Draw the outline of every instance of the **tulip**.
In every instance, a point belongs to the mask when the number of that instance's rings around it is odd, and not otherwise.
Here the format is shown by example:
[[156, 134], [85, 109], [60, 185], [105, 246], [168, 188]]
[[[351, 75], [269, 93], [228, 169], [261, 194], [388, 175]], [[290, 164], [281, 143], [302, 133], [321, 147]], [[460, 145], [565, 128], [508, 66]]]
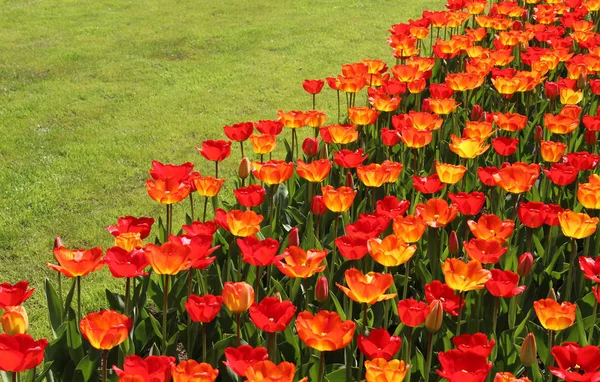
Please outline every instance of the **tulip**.
[[[286, 361], [276, 364], [268, 360], [264, 360], [246, 368], [246, 374], [247, 382], [293, 382], [296, 370], [296, 366], [292, 363]], [[306, 382], [306, 377], [303, 381]]]
[[413, 183], [413, 187], [419, 192], [426, 194], [431, 194], [436, 193], [442, 190], [446, 185], [445, 183], [442, 183], [438, 175], [434, 174], [426, 177], [412, 176]]
[[278, 160], [272, 160], [265, 163], [260, 163], [254, 162], [253, 167], [252, 174], [262, 182], [270, 186], [282, 183], [286, 181], [292, 176], [294, 169], [294, 164]]
[[298, 159], [296, 169], [298, 176], [310, 182], [315, 183], [319, 183], [326, 179], [331, 169], [332, 162], [326, 159], [316, 160], [310, 163], [306, 163], [300, 159]]
[[7, 372], [17, 373], [34, 368], [44, 361], [44, 351], [48, 344], [48, 340], [42, 339], [35, 341], [30, 335], [24, 334], [17, 334], [13, 336], [6, 334], [0, 334], [0, 370]]
[[86, 250], [82, 249], [70, 250], [64, 247], [59, 247], [54, 249], [54, 258], [58, 261], [59, 265], [47, 263], [48, 267], [61, 273], [67, 277], [71, 278], [76, 277], [85, 276], [92, 272], [99, 270], [104, 266], [102, 259], [103, 252], [101, 248], [97, 247]]
[[430, 283], [425, 285], [425, 294], [427, 303], [431, 304], [434, 300], [438, 300], [442, 302], [442, 306], [445, 312], [453, 316], [458, 316], [459, 310], [466, 305], [465, 301], [460, 296], [455, 294], [454, 290], [447, 285], [438, 280], [434, 280]]
[[368, 336], [363, 335], [359, 335], [357, 341], [358, 346], [362, 354], [363, 354], [369, 359], [381, 358], [387, 361], [391, 360], [400, 349], [402, 342], [401, 338], [398, 336], [391, 336], [386, 329], [382, 328], [380, 329], [372, 329]]
[[22, 304], [33, 294], [34, 290], [33, 288], [28, 290], [29, 282], [24, 280], [20, 281], [13, 285], [9, 283], [5, 282], [0, 284], [0, 309], [3, 309], [8, 306], [17, 306]]
[[305, 252], [302, 248], [293, 246], [287, 248], [282, 255], [276, 257], [274, 263], [281, 272], [290, 277], [295, 278], [306, 278], [310, 277], [316, 273], [321, 272], [325, 269], [326, 265], [321, 265], [327, 254], [327, 250], [319, 250], [311, 249]]
[[509, 298], [521, 293], [525, 290], [526, 286], [517, 286], [519, 282], [519, 276], [515, 273], [511, 271], [502, 271], [498, 269], [491, 269], [490, 271], [492, 276], [491, 279], [486, 282], [485, 286], [489, 293], [497, 297], [502, 297]]
[[496, 185], [509, 192], [514, 193], [521, 193], [529, 191], [539, 176], [540, 168], [538, 164], [528, 164], [520, 162], [516, 162], [511, 165], [506, 166], [501, 168], [498, 172], [493, 175]]
[[429, 307], [429, 312], [425, 320], [425, 327], [430, 333], [434, 333], [438, 331], [441, 327], [443, 320], [443, 315], [444, 311], [443, 306], [441, 301], [436, 299], [436, 300], [432, 301]]
[[540, 147], [540, 152], [542, 157], [544, 161], [552, 163], [558, 162], [561, 158], [565, 151], [568, 145], [558, 142], [546, 141], [542, 141]]
[[564, 235], [573, 239], [581, 239], [592, 235], [596, 230], [599, 220], [597, 217], [592, 218], [588, 215], [584, 213], [577, 213], [567, 210], [558, 214], [558, 218], [560, 223], [561, 229]]
[[336, 284], [348, 297], [357, 302], [371, 305], [377, 302], [394, 298], [397, 294], [385, 294], [385, 291], [393, 285], [393, 278], [391, 274], [383, 274], [375, 272], [370, 272], [366, 274], [362, 274], [359, 270], [352, 268], [345, 271], [345, 278], [348, 288], [336, 283]]
[[458, 350], [451, 350], [438, 353], [438, 358], [442, 367], [437, 370], [437, 374], [450, 382], [462, 382], [466, 380], [473, 381], [484, 381], [492, 367], [492, 361], [486, 361], [485, 357], [477, 353], [465, 352]]
[[249, 176], [252, 170], [252, 162], [247, 157], [243, 157], [241, 161], [240, 162], [238, 170], [238, 176], [244, 180]]
[[[144, 217], [136, 218], [132, 216], [126, 216], [124, 217], [120, 217], [115, 225], [106, 227], [109, 232], [116, 238], [123, 234], [128, 233], [138, 233], [140, 239], [144, 239], [150, 235], [151, 228], [154, 223], [154, 218]], [[62, 244], [58, 246], [59, 248]]]
[[459, 165], [458, 166], [442, 163], [436, 161], [435, 164], [437, 174], [441, 182], [448, 184], [455, 184], [459, 182], [463, 177], [467, 170], [465, 166]]
[[532, 367], [537, 361], [537, 350], [535, 337], [532, 333], [528, 333], [525, 338], [521, 347], [520, 352], [520, 360], [524, 367]]
[[302, 150], [305, 155], [310, 158], [315, 156], [318, 154], [319, 150], [319, 142], [317, 138], [313, 138], [309, 137], [303, 141], [302, 148]]
[[239, 237], [245, 237], [254, 235], [260, 231], [260, 223], [264, 220], [263, 216], [258, 214], [251, 210], [242, 211], [238, 210], [232, 210], [227, 212], [226, 217], [227, 226], [232, 235]]
[[542, 326], [548, 330], [557, 331], [565, 329], [573, 325], [575, 321], [577, 305], [567, 302], [560, 304], [552, 299], [548, 298], [535, 301], [534, 304], [534, 310]]
[[596, 379], [600, 376], [600, 348], [594, 345], [584, 346], [583, 347], [576, 343], [570, 342], [566, 342], [559, 346], [554, 346], [551, 350], [551, 354], [555, 359], [558, 367], [550, 366], [548, 368], [552, 374], [566, 381], [592, 381]]
[[[231, 151], [231, 141], [217, 140], [207, 140], [202, 143], [201, 147], [197, 147], [198, 152], [205, 158], [211, 161], [219, 162], [224, 160], [230, 155]], [[218, 177], [218, 171], [215, 175], [215, 177]]]
[[476, 222], [472, 220], [467, 221], [468, 226], [472, 234], [477, 238], [485, 240], [493, 239], [495, 238], [505, 240], [512, 234], [515, 224], [513, 220], [501, 220], [498, 216], [491, 214], [485, 214], [480, 216], [479, 220]]
[[321, 195], [317, 195], [316, 197], [315, 195], [311, 201], [311, 212], [316, 215], [323, 215], [327, 212], [327, 208], [323, 201], [323, 197]]
[[448, 196], [457, 207], [459, 212], [464, 215], [478, 215], [486, 201], [486, 196], [481, 192], [475, 191], [470, 193], [460, 192], [456, 194], [453, 193], [449, 193]]
[[342, 145], [347, 144], [354, 142], [358, 140], [359, 134], [357, 130], [357, 126], [352, 124], [348, 124], [344, 125], [330, 125], [322, 127], [319, 130], [322, 138], [325, 142], [330, 143], [338, 144]]
[[255, 127], [260, 133], [265, 134], [277, 136], [281, 133], [283, 129], [283, 125], [280, 121], [276, 120], [260, 120]]
[[393, 235], [388, 235], [382, 240], [378, 238], [368, 239], [367, 246], [369, 253], [375, 261], [384, 266], [397, 266], [405, 263], [409, 261], [416, 251], [416, 246], [405, 243], [399, 236]]
[[471, 159], [476, 157], [484, 153], [489, 147], [489, 145], [484, 145], [484, 141], [478, 138], [460, 138], [453, 134], [452, 133], [451, 138], [452, 143], [448, 144], [451, 151], [452, 151], [462, 158]]
[[307, 311], [302, 312], [297, 316], [296, 323], [296, 328], [299, 338], [310, 348], [320, 351], [335, 351], [346, 347], [352, 340], [356, 325], [352, 320], [343, 321], [337, 313], [323, 310], [314, 315]]
[[223, 363], [239, 376], [245, 377], [247, 369], [257, 363], [268, 359], [267, 349], [263, 347], [254, 348], [248, 345], [244, 345], [236, 348], [230, 347], [226, 348], [224, 352], [226, 360]]
[[459, 259], [447, 258], [443, 263], [442, 268], [446, 282], [451, 289], [463, 292], [474, 290], [483, 289], [485, 284], [492, 276], [489, 270], [483, 269], [480, 262], [475, 260], [465, 263]]
[[261, 157], [266, 154], [272, 153], [277, 146], [276, 138], [274, 135], [264, 134], [262, 135], [252, 135], [249, 137], [254, 153], [260, 155]]
[[336, 189], [331, 186], [322, 187], [323, 202], [328, 209], [333, 212], [339, 213], [347, 211], [351, 206], [357, 193], [357, 191], [345, 186]]
[[[230, 140], [238, 142], [242, 142], [248, 139], [251, 135], [254, 129], [254, 122], [243, 122], [241, 123], [237, 123], [230, 126], [228, 125], [224, 126], [223, 129], [225, 134]], [[243, 156], [243, 145], [242, 148], [242, 158]]]
[[366, 382], [392, 381], [397, 382], [403, 381], [406, 376], [410, 371], [410, 365], [407, 365], [403, 360], [386, 360], [382, 358], [374, 358], [374, 359], [365, 361], [366, 375]]
[[312, 95], [314, 95], [320, 93], [324, 85], [324, 80], [320, 79], [316, 80], [308, 80], [308, 79], [303, 81], [302, 86], [306, 92]]
[[173, 382], [215, 382], [219, 374], [219, 370], [213, 368], [209, 363], [199, 363], [194, 360], [181, 361], [177, 366], [172, 366], [172, 372]]
[[412, 328], [419, 326], [424, 323], [429, 313], [429, 305], [424, 302], [416, 300], [412, 298], [408, 298], [399, 301], [397, 307], [400, 320], [403, 324]]
[[416, 214], [422, 219], [424, 223], [433, 228], [445, 227], [448, 224], [455, 219], [458, 213], [458, 208], [456, 204], [449, 205], [444, 199], [430, 199], [424, 204], [418, 204], [416, 207]]
[[485, 334], [481, 333], [476, 333], [472, 335], [468, 334], [458, 335], [453, 337], [452, 341], [457, 350], [461, 351], [464, 353], [472, 353], [480, 355], [486, 358], [490, 356], [496, 343], [494, 339], [489, 340]]
[[261, 186], [256, 184], [251, 184], [251, 185], [233, 190], [233, 192], [239, 204], [243, 206], [248, 208], [260, 206], [264, 201], [266, 193], [266, 189]]
[[530, 273], [533, 266], [534, 258], [533, 260], [533, 255], [529, 252], [525, 252], [520, 256], [518, 260], [517, 273], [518, 273], [520, 277], [526, 277]]
[[345, 168], [354, 168], [361, 164], [370, 155], [363, 155], [365, 149], [358, 149], [354, 152], [347, 149], [343, 149], [334, 153], [333, 161], [338, 165]]
[[3, 308], [4, 312], [0, 318], [0, 321], [4, 332], [9, 335], [13, 336], [17, 334], [26, 334], [29, 327], [29, 323], [27, 314], [25, 310], [22, 306], [7, 306]]
[[321, 303], [325, 302], [328, 299], [329, 295], [329, 286], [327, 278], [323, 276], [319, 276], [317, 280], [315, 287], [315, 299]]
[[254, 289], [248, 284], [244, 282], [226, 282], [223, 287], [222, 300], [226, 307], [233, 313], [239, 314], [247, 311], [254, 301]]
[[186, 302], [184, 304], [186, 310], [194, 322], [209, 323], [215, 319], [221, 308], [222, 302], [223, 300], [221, 296], [206, 295], [202, 296], [193, 295], [189, 295]]
[[171, 381], [172, 372], [172, 368], [175, 364], [175, 358], [168, 356], [149, 356], [144, 359], [137, 355], [130, 355], [125, 358], [123, 369], [119, 369], [116, 365], [112, 367], [119, 378], [119, 381], [138, 381], [167, 382]]
[[459, 249], [459, 245], [457, 236], [456, 231], [452, 230], [448, 238], [448, 249], [450, 253], [454, 256], [458, 255]]
[[83, 336], [89, 341], [91, 346], [100, 350], [109, 350], [124, 342], [127, 338], [132, 325], [132, 320], [126, 316], [111, 310], [103, 310], [98, 313], [93, 312], [84, 317], [81, 321], [79, 325], [80, 330]]

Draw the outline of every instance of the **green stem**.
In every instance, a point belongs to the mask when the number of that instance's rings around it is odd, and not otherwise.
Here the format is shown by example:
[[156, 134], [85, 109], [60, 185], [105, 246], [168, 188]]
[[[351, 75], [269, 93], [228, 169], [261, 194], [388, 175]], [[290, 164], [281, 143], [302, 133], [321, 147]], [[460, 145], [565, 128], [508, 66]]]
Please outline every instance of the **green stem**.
[[190, 192], [189, 196], [191, 211], [191, 220], [194, 221], [195, 219], [195, 209], [193, 197], [193, 192]]
[[456, 336], [459, 336], [461, 332], [461, 323], [463, 311], [463, 300], [464, 296], [462, 290], [459, 294], [459, 311], [457, 325], [457, 331]]
[[429, 382], [429, 377], [431, 370], [431, 364], [432, 360], [433, 348], [434, 333], [430, 333], [429, 336], [427, 351], [426, 361], [426, 365], [424, 371], [424, 378], [425, 382]]
[[207, 324], [206, 323], [202, 323], [202, 356], [203, 362], [206, 362], [207, 358], [207, 346], [206, 348], [207, 341], [206, 326]]
[[240, 330], [241, 313], [237, 313], [236, 316], [236, 325], [237, 343], [238, 347], [239, 347], [241, 343]]
[[81, 322], [81, 276], [77, 276], [76, 280], [77, 288], [77, 310], [78, 322]]
[[164, 284], [163, 305], [163, 309], [162, 332], [162, 354], [166, 356], [167, 344], [167, 329], [168, 303], [169, 281], [169, 275], [165, 273], [164, 278]]
[[206, 214], [208, 201], [208, 197], [205, 197], [203, 209], [203, 222], [206, 222]]
[[276, 341], [277, 336], [277, 332], [271, 332], [273, 333], [269, 333], [270, 346], [269, 347], [269, 353], [271, 356], [270, 358], [272, 362], [276, 363], [277, 354], [277, 339]]
[[598, 301], [595, 301], [592, 314], [592, 319], [593, 317], [592, 323], [593, 323], [589, 330], [588, 339], [588, 343], [591, 344], [592, 344], [592, 339], [595, 325], [597, 316]]
[[108, 358], [108, 350], [104, 350], [103, 353], [102, 372], [102, 382], [106, 382], [107, 380], [107, 372], [108, 366], [107, 368]]
[[[546, 364], [546, 368], [553, 365], [553, 358], [551, 354], [551, 351], [554, 346], [555, 332], [551, 330], [549, 331], [548, 348], [548, 356]], [[548, 372], [548, 381], [552, 381], [552, 374]]]
[[335, 242], [336, 238], [337, 240], [338, 221], [339, 217], [339, 213], [335, 213], [334, 228], [334, 239], [332, 247], [332, 253], [331, 264], [328, 264], [329, 268], [330, 266], [329, 273], [329, 290], [331, 290], [333, 280], [335, 264], [337, 259], [337, 252]]
[[571, 292], [572, 288], [572, 271], [573, 271], [576, 254], [576, 246], [575, 239], [571, 237], [571, 253], [570, 264], [567, 275], [567, 285], [564, 302], [565, 301], [570, 301]]
[[130, 290], [131, 278], [127, 278], [126, 282], [125, 293], [125, 315], [129, 316], [130, 295]]
[[166, 236], [168, 241], [168, 237], [172, 232], [172, 204], [166, 204], [166, 212], [167, 224], [166, 228], [167, 230], [167, 234]]
[[62, 274], [59, 272], [57, 272], [58, 276], [58, 292], [61, 304], [60, 303], [61, 315], [62, 317], [63, 307], [63, 303], [62, 284]]
[[405, 274], [402, 298], [402, 300], [405, 300], [407, 296], [408, 288], [408, 284], [410, 268], [410, 258], [405, 264]]
[[[323, 381], [324, 368], [325, 364], [324, 359], [324, 354], [325, 354], [322, 350], [320, 353], [320, 359], [318, 377], [318, 381], [321, 382]], [[338, 94], [339, 96], [339, 91]]]
[[257, 302], [260, 300], [259, 293], [260, 287], [259, 283], [260, 281], [261, 267], [260, 266], [256, 266], [255, 269], [256, 273], [255, 274], [255, 286], [254, 286], [256, 302]]
[[215, 161], [215, 178], [218, 178], [219, 168], [219, 162], [217, 161]]

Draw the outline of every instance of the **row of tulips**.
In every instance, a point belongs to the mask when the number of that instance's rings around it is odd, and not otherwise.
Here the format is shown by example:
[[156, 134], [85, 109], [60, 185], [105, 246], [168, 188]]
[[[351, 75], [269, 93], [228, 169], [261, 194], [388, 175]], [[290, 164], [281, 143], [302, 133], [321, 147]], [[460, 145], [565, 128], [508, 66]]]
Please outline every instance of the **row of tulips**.
[[[598, 33], [600, 0], [523, 0], [515, 1], [449, 0], [444, 11], [425, 11], [420, 19], [393, 25], [387, 41], [397, 62], [391, 67], [377, 59], [343, 65], [340, 76], [302, 82], [311, 110], [278, 111], [276, 119], [237, 123], [223, 128], [226, 139], [206, 140], [196, 149], [204, 159], [197, 173], [192, 163], [176, 165], [153, 161], [146, 187], [150, 197], [165, 206], [165, 215], [158, 218], [124, 216], [107, 229], [115, 239], [114, 247], [71, 250], [57, 238], [54, 251], [58, 281], [44, 283], [53, 339], [35, 341], [27, 334], [28, 322], [23, 303], [31, 294], [25, 281], [0, 286], [3, 333], [0, 337], [0, 368], [13, 378], [28, 369], [28, 380], [87, 381], [94, 379], [132, 381], [300, 381], [399, 381], [440, 379], [454, 381], [600, 381], [600, 354], [597, 309], [600, 298], [599, 222], [600, 182], [597, 136], [600, 54]], [[80, 298], [87, 274], [101, 270], [106, 265], [113, 277], [124, 279], [124, 293], [106, 290], [109, 310], [83, 315]], [[219, 178], [220, 163], [230, 161], [234, 141], [243, 156], [234, 179]], [[337, 115], [316, 108], [326, 83], [337, 100]], [[233, 197], [221, 191], [226, 181], [233, 189]], [[63, 292], [64, 277], [73, 281]]]

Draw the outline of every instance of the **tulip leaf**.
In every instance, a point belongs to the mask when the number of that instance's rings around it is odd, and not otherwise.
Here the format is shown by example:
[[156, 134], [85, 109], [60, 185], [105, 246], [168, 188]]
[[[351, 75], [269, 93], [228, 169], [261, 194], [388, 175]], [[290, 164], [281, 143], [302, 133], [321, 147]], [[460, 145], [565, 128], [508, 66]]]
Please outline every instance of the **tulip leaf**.
[[284, 331], [285, 343], [281, 345], [283, 347], [287, 345], [291, 346], [294, 352], [293, 355], [293, 360], [288, 359], [286, 360], [292, 362], [297, 365], [301, 365], [301, 353], [300, 349], [298, 336], [293, 333], [293, 325], [290, 323]]
[[347, 320], [346, 319], [346, 315], [339, 301], [333, 292], [334, 291], [330, 291], [329, 295], [335, 306], [336, 310], [336, 311], [340, 316], [343, 321]]
[[223, 355], [226, 348], [232, 346], [237, 346], [237, 339], [235, 335], [224, 335], [222, 339], [213, 344], [212, 348], [209, 351], [207, 355], [208, 361], [211, 364], [218, 364]]
[[577, 305], [576, 314], [576, 325], [579, 336], [579, 341], [578, 343], [582, 346], [587, 346], [588, 344], [587, 337], [585, 331], [583, 319], [580, 308]]
[[75, 370], [74, 380], [77, 381], [87, 382], [91, 380], [93, 375], [96, 370], [96, 361], [94, 356], [94, 360], [91, 359], [89, 353], [79, 361]]
[[119, 294], [113, 293], [108, 289], [105, 290], [105, 291], [108, 303], [111, 308], [112, 309], [117, 311], [124, 312], [124, 308], [125, 304], [124, 300], [124, 296]]
[[73, 278], [71, 287], [66, 297], [63, 312], [63, 321], [67, 319], [68, 316], [69, 318], [69, 314], [71, 311], [70, 309], [74, 294], [77, 278]]
[[59, 297], [56, 292], [49, 280], [46, 278], [44, 282], [46, 298], [49, 319], [53, 335], [53, 338], [58, 338], [58, 331], [63, 321], [62, 304]]
[[333, 367], [334, 371], [328, 373], [325, 377], [328, 382], [346, 382], [346, 371], [344, 366], [342, 365], [337, 365], [340, 367], [335, 367], [336, 365], [332, 365], [335, 366]]
[[79, 363], [84, 357], [84, 353], [82, 344], [82, 340], [75, 320], [69, 320], [66, 329], [67, 337], [68, 351], [71, 358], [74, 362]]

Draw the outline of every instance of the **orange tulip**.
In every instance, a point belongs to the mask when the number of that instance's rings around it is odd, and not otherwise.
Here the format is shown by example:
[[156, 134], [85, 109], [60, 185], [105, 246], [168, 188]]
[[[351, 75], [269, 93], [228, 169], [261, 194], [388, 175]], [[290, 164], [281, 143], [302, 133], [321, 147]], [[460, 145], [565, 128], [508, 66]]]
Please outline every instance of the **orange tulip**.
[[0, 322], [3, 330], [7, 335], [13, 336], [17, 334], [26, 334], [28, 330], [29, 326], [28, 316], [24, 307], [20, 306], [8, 306], [4, 307], [4, 312], [0, 318]]
[[172, 374], [173, 382], [215, 382], [219, 374], [219, 370], [213, 368], [209, 363], [199, 363], [194, 360], [181, 361], [177, 366], [172, 366]]
[[128, 317], [115, 311], [109, 310], [103, 310], [98, 313], [93, 312], [84, 317], [80, 322], [79, 326], [81, 334], [89, 341], [91, 346], [100, 350], [109, 350], [124, 342], [127, 338], [132, 325], [132, 320]]
[[403, 168], [403, 165], [400, 163], [387, 160], [386, 160], [381, 163], [381, 166], [388, 171], [389, 171], [389, 176], [385, 182], [383, 183], [395, 183], [398, 179], [400, 175]]
[[374, 124], [380, 114], [375, 110], [368, 107], [352, 107], [348, 109], [348, 116], [350, 120], [353, 124], [360, 125], [367, 125]]
[[403, 65], [399, 64], [394, 66], [391, 70], [392, 73], [397, 80], [401, 82], [406, 83], [412, 82], [421, 78], [423, 74], [417, 66], [413, 65]]
[[102, 258], [103, 252], [101, 248], [97, 247], [87, 250], [82, 249], [70, 250], [62, 246], [54, 249], [54, 258], [58, 261], [59, 265], [47, 263], [48, 267], [61, 273], [67, 277], [72, 278], [74, 277], [85, 276], [90, 273], [101, 269], [104, 265]]
[[320, 351], [335, 351], [346, 347], [352, 341], [356, 325], [352, 320], [342, 321], [341, 317], [335, 312], [330, 312], [325, 310], [321, 310], [315, 315], [307, 311], [299, 313], [296, 320], [296, 328], [298, 336], [308, 347]]
[[552, 163], [558, 162], [562, 157], [567, 147], [567, 145], [563, 143], [559, 142], [546, 141], [542, 141], [540, 148], [541, 155], [544, 161]]
[[370, 255], [376, 262], [384, 266], [397, 266], [405, 263], [410, 260], [416, 251], [417, 247], [414, 245], [410, 245], [406, 243], [399, 237], [393, 234], [387, 236], [383, 239], [375, 238], [369, 239], [367, 243], [367, 247]]
[[407, 147], [416, 149], [421, 148], [431, 143], [433, 135], [432, 131], [427, 130], [423, 131], [417, 129], [412, 127], [400, 129], [401, 133], [401, 140]]
[[447, 258], [442, 265], [442, 269], [445, 279], [447, 285], [454, 290], [462, 292], [483, 289], [485, 284], [492, 276], [490, 271], [482, 268], [481, 263], [475, 260], [472, 260], [467, 263], [465, 263], [461, 260], [453, 258]]
[[242, 211], [240, 210], [232, 210], [226, 213], [226, 220], [228, 228], [232, 235], [239, 237], [245, 237], [254, 235], [260, 231], [260, 225], [264, 218], [260, 215], [251, 210]]
[[450, 74], [446, 75], [445, 83], [453, 90], [456, 91], [463, 91], [476, 89], [482, 85], [485, 79], [485, 76], [481, 76], [477, 74], [461, 73], [454, 74]]
[[441, 182], [448, 184], [455, 184], [459, 182], [463, 177], [467, 169], [465, 166], [459, 165], [454, 165], [436, 162], [435, 163], [436, 168], [436, 172]]
[[191, 191], [191, 185], [187, 182], [181, 182], [177, 179], [171, 179], [169, 178], [165, 179], [160, 178], [158, 179], [148, 179], [146, 182], [146, 188], [150, 197], [156, 201], [163, 204], [171, 204], [176, 203], [186, 198]]
[[144, 246], [139, 232], [126, 232], [122, 233], [115, 237], [115, 245], [129, 252], [136, 248]]
[[422, 219], [424, 223], [433, 228], [444, 227], [455, 219], [458, 213], [458, 207], [453, 204], [449, 206], [447, 201], [437, 198], [433, 198], [428, 200], [425, 204], [418, 204], [416, 207], [416, 215]]
[[519, 378], [509, 372], [497, 372], [495, 376], [493, 382], [531, 382], [531, 380], [526, 377], [523, 377]]
[[441, 115], [445, 115], [449, 114], [455, 110], [457, 106], [456, 100], [451, 98], [447, 99], [437, 99], [429, 98], [429, 106], [430, 110], [436, 114]]
[[575, 323], [577, 305], [569, 302], [564, 302], [561, 304], [552, 299], [548, 298], [536, 301], [533, 303], [536, 314], [542, 326], [548, 330], [559, 331], [570, 327]]
[[348, 287], [344, 287], [338, 283], [335, 284], [350, 298], [359, 303], [374, 304], [377, 302], [394, 298], [398, 294], [385, 294], [385, 291], [393, 285], [394, 281], [391, 274], [383, 274], [375, 272], [370, 272], [365, 275], [355, 268], [352, 268], [345, 271], [345, 279]]
[[438, 115], [426, 112], [420, 112], [410, 111], [407, 118], [411, 121], [414, 128], [421, 131], [428, 130], [437, 130], [441, 127], [443, 123], [443, 119], [438, 116]]
[[562, 115], [560, 114], [555, 116], [551, 114], [544, 114], [544, 124], [546, 128], [555, 134], [567, 134], [573, 132], [579, 125], [579, 120], [566, 115]]
[[285, 112], [279, 109], [278, 114], [278, 119], [285, 127], [292, 128], [300, 128], [305, 126], [305, 122], [306, 116], [302, 111], [293, 111]]
[[333, 212], [339, 213], [347, 211], [351, 206], [357, 193], [357, 191], [345, 186], [336, 189], [331, 186], [326, 186], [321, 189], [322, 190], [323, 202], [328, 209]]
[[513, 193], [521, 193], [529, 191], [534, 184], [540, 173], [540, 168], [538, 164], [529, 164], [521, 162], [516, 162], [511, 165], [503, 166], [498, 172], [493, 174], [493, 178], [498, 186], [507, 191]]
[[199, 174], [193, 178], [193, 182], [196, 189], [199, 195], [206, 197], [213, 197], [217, 195], [220, 191], [222, 186], [225, 181], [224, 179], [220, 179], [210, 176], [202, 176]]
[[321, 135], [325, 141], [331, 143], [342, 144], [346, 144], [354, 142], [358, 139], [358, 135], [357, 126], [352, 124], [348, 124], [342, 125], [334, 124], [336, 125], [330, 125], [320, 128]]
[[311, 249], [305, 252], [302, 248], [295, 246], [290, 246], [285, 250], [283, 254], [277, 257], [274, 263], [281, 272], [292, 278], [307, 278], [319, 272], [322, 272], [326, 267], [325, 265], [321, 265], [327, 254], [327, 250], [319, 250]]
[[356, 167], [358, 177], [361, 181], [366, 187], [379, 187], [385, 183], [389, 181], [391, 173], [390, 169], [380, 164], [374, 163], [367, 165], [360, 165]]
[[505, 131], [514, 132], [522, 130], [526, 127], [528, 119], [527, 116], [522, 115], [515, 113], [494, 113], [494, 121], [499, 128]]
[[558, 218], [562, 232], [566, 236], [575, 239], [581, 239], [590, 236], [596, 232], [597, 226], [600, 219], [596, 217], [592, 218], [588, 215], [584, 213], [576, 213], [569, 210], [565, 210], [558, 213]]
[[515, 225], [514, 221], [508, 219], [503, 221], [497, 216], [493, 214], [485, 214], [480, 217], [478, 221], [468, 220], [467, 223], [470, 230], [476, 238], [487, 240], [496, 238], [506, 240], [513, 232]]
[[484, 145], [484, 140], [477, 138], [461, 138], [452, 133], [451, 138], [452, 143], [448, 144], [451, 151], [452, 151], [462, 158], [471, 159], [476, 157], [484, 153], [488, 149], [490, 145]]
[[497, 131], [493, 129], [492, 123], [488, 122], [481, 122], [467, 121], [465, 129], [463, 129], [462, 134], [462, 138], [476, 138], [482, 140], [484, 140], [490, 137]]
[[365, 59], [361, 62], [367, 66], [367, 74], [371, 75], [375, 75], [380, 73], [384, 73], [387, 69], [387, 66], [385, 62], [380, 60], [372, 59]]
[[391, 97], [390, 95], [379, 93], [377, 93], [369, 97], [369, 102], [375, 110], [387, 112], [391, 112], [395, 110], [399, 107], [401, 101], [401, 97]]
[[243, 282], [225, 282], [222, 293], [223, 304], [233, 313], [242, 313], [248, 310], [254, 301], [254, 289], [248, 283], [241, 281]]
[[403, 241], [407, 243], [414, 243], [419, 241], [424, 233], [427, 227], [419, 216], [413, 215], [409, 215], [405, 217], [401, 216], [397, 216], [393, 221], [393, 233], [397, 236]]
[[564, 88], [560, 89], [560, 100], [561, 104], [566, 105], [575, 105], [579, 103], [583, 100], [583, 92], [581, 91], [574, 90], [567, 88]]
[[405, 364], [405, 361], [394, 359], [387, 361], [382, 358], [376, 358], [374, 359], [365, 361], [366, 375], [366, 382], [402, 382], [406, 376], [410, 369], [410, 365]]
[[191, 251], [190, 246], [183, 245], [181, 242], [175, 241], [167, 241], [160, 246], [150, 243], [144, 247], [144, 252], [146, 259], [154, 271], [158, 274], [175, 275], [182, 271], [190, 269], [194, 261]]
[[360, 91], [363, 87], [367, 85], [367, 79], [362, 76], [347, 76], [349, 77], [342, 76], [338, 76], [336, 82], [340, 91], [346, 93], [356, 93]]
[[314, 128], [319, 128], [325, 125], [326, 119], [326, 114], [322, 111], [314, 110], [310, 110], [305, 113], [305, 122], [306, 126]]
[[249, 138], [253, 149], [256, 154], [262, 155], [270, 153], [276, 148], [276, 136], [268, 134], [264, 134], [262, 135], [251, 135]]
[[595, 178], [599, 176], [593, 174], [590, 178], [588, 183], [579, 184], [577, 194], [578, 201], [587, 209], [600, 209], [600, 182]]
[[287, 362], [282, 362], [277, 365], [267, 359], [263, 361], [260, 361], [250, 366], [246, 370], [246, 382], [293, 382], [296, 369], [295, 363]]
[[306, 163], [299, 158], [297, 161], [296, 173], [302, 178], [310, 182], [317, 183], [322, 182], [329, 174], [332, 166], [332, 162], [326, 159], [317, 160], [310, 163]]
[[522, 77], [517, 76], [513, 77], [500, 77], [492, 78], [492, 82], [499, 94], [506, 96], [512, 96], [516, 92], [522, 92], [526, 90], [527, 80]]
[[294, 169], [294, 164], [290, 162], [290, 163], [280, 160], [271, 160], [264, 163], [253, 162], [253, 167], [252, 174], [262, 182], [268, 185], [273, 185], [280, 184], [288, 180], [292, 176]]

